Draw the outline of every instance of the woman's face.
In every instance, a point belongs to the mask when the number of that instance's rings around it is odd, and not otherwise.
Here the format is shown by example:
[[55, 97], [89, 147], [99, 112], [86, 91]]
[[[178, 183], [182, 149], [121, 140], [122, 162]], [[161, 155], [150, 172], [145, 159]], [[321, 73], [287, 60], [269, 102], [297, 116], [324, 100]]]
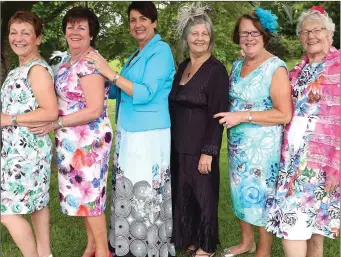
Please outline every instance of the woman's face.
[[152, 22], [151, 19], [148, 18], [142, 15], [142, 14], [135, 10], [131, 10], [130, 12], [129, 19], [129, 26], [131, 35], [139, 42], [141, 43], [145, 43], [149, 41], [155, 34], [154, 28], [155, 29], [157, 25], [157, 21]]
[[205, 24], [198, 24], [193, 27], [191, 31], [187, 36], [186, 40], [188, 44], [190, 52], [194, 53], [195, 54], [201, 54], [205, 53], [209, 51], [210, 37], [208, 30]]
[[76, 21], [72, 23], [68, 22], [66, 26], [65, 35], [67, 42], [69, 46], [70, 50], [78, 50], [83, 51], [87, 49], [90, 45], [91, 39], [90, 34], [89, 25], [87, 20], [79, 20], [81, 21]]
[[33, 53], [38, 51], [38, 47], [41, 43], [41, 37], [36, 37], [35, 31], [33, 26], [29, 23], [25, 22], [18, 23], [20, 22], [15, 22], [11, 24], [9, 34], [9, 42], [11, 47], [15, 54], [16, 54], [20, 57], [21, 56], [27, 56]]
[[308, 21], [303, 23], [300, 32], [300, 40], [303, 46], [307, 53], [308, 54], [323, 54], [327, 53], [328, 50], [331, 43], [331, 37], [326, 29], [317, 21]]
[[264, 43], [263, 36], [259, 30], [254, 26], [251, 20], [247, 19], [242, 19], [239, 26], [239, 33], [240, 33], [252, 32], [257, 35], [258, 33], [258, 36], [253, 36], [252, 37], [250, 33], [246, 36], [243, 36], [239, 35], [239, 38], [240, 46], [244, 52], [246, 56], [253, 57], [257, 55], [261, 52], [264, 51]]

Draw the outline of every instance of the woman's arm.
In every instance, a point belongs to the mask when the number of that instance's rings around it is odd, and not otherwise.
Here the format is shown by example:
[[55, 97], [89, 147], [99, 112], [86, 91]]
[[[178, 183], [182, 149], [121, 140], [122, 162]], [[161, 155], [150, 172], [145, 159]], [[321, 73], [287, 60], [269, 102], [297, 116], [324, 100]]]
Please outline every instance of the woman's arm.
[[[172, 54], [170, 49], [168, 45], [163, 44], [158, 46], [153, 49], [153, 55], [149, 59], [147, 63], [144, 71], [144, 75], [141, 83], [136, 83], [125, 78], [121, 75], [116, 81], [116, 86], [123, 90], [127, 94], [133, 98], [133, 104], [146, 104], [150, 102], [154, 97], [160, 85], [163, 85], [164, 83], [169, 77], [172, 72], [174, 72], [174, 62]], [[113, 81], [117, 73], [112, 71], [105, 59], [101, 56], [97, 54], [91, 53], [86, 56], [86, 60], [90, 61], [95, 64], [90, 64], [90, 66], [97, 70], [104, 76]]]
[[[90, 53], [86, 55], [85, 55], [84, 59], [88, 61], [90, 63], [87, 63], [88, 66], [97, 70], [105, 77], [107, 78], [111, 81], [113, 81], [117, 73], [113, 71], [110, 67], [108, 63], [100, 54], [96, 53]], [[119, 87], [121, 89], [128, 94], [128, 95], [133, 96], [133, 83], [129, 80], [125, 79], [124, 77], [120, 76], [120, 77], [116, 82], [115, 86]], [[111, 99], [116, 98], [116, 87], [115, 89], [113, 84], [111, 87], [109, 98]]]
[[199, 162], [198, 167], [199, 172], [203, 174], [207, 174], [211, 171], [211, 167], [212, 157], [218, 155], [221, 147], [223, 128], [218, 121], [212, 117], [215, 113], [228, 110], [229, 82], [229, 78], [225, 66], [220, 66], [213, 69], [208, 82], [207, 97], [208, 106], [207, 111], [207, 116], [208, 122], [205, 134], [203, 145], [201, 150], [201, 154]]
[[245, 111], [235, 112], [219, 113], [214, 116], [215, 118], [220, 117], [219, 124], [226, 124], [226, 128], [230, 128], [239, 124], [243, 122], [249, 122], [249, 115], [252, 118], [251, 123], [265, 126], [269, 126], [281, 124], [285, 124], [290, 122], [292, 114], [292, 107], [291, 88], [289, 79], [287, 73], [286, 69], [284, 67], [280, 67], [280, 68], [276, 70], [272, 78], [272, 81], [270, 89], [270, 95], [273, 105], [273, 109], [264, 111]]
[[99, 118], [103, 114], [104, 102], [104, 79], [102, 75], [96, 74], [91, 74], [80, 78], [81, 87], [82, 87], [85, 98], [86, 103], [86, 107], [76, 112], [66, 115], [61, 118], [63, 125], [67, 127], [72, 126], [77, 126], [86, 124], [90, 122]]
[[[45, 124], [54, 120], [58, 119], [58, 105], [53, 83], [51, 76], [47, 70], [43, 66], [39, 65], [34, 65], [30, 70], [28, 74], [28, 80], [31, 86], [34, 95], [38, 103], [39, 108], [30, 112], [25, 113], [16, 115], [17, 124], [20, 126], [24, 126], [29, 127]], [[13, 125], [12, 119], [11, 115], [1, 114], [1, 127]]]

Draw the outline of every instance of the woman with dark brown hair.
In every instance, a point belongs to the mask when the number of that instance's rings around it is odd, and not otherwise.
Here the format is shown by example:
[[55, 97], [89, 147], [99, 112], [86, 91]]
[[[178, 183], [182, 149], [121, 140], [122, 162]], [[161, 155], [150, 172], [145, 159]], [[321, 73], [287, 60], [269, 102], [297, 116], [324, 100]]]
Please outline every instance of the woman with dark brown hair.
[[102, 56], [95, 54], [88, 55], [88, 60], [92, 62], [90, 66], [95, 68], [112, 82], [110, 97], [116, 98], [116, 118], [117, 126], [113, 176], [110, 231], [109, 239], [110, 251], [119, 256], [162, 256], [175, 255], [175, 248], [170, 242], [172, 230], [172, 217], [170, 165], [170, 118], [168, 106], [168, 98], [174, 75], [174, 61], [170, 47], [157, 32], [157, 10], [155, 5], [150, 1], [131, 2], [127, 10], [130, 32], [137, 43], [138, 47], [124, 65], [120, 75], [113, 71]]
[[107, 103], [110, 85], [104, 83], [104, 77], [94, 68], [88, 67], [84, 55], [90, 52], [97, 52], [94, 48], [96, 38], [99, 31], [99, 24], [97, 16], [91, 9], [84, 7], [72, 7], [63, 18], [62, 27], [69, 48], [70, 54], [63, 61], [56, 75], [55, 88], [58, 96], [59, 116], [58, 120], [43, 127], [42, 133], [38, 128], [33, 130], [39, 135], [43, 135], [55, 129], [59, 188], [61, 211], [65, 214], [71, 216], [78, 216], [83, 218], [87, 234], [87, 246], [82, 257], [105, 257], [112, 256], [108, 249], [106, 220], [105, 216], [108, 166], [112, 140], [112, 130], [110, 120], [107, 113]]

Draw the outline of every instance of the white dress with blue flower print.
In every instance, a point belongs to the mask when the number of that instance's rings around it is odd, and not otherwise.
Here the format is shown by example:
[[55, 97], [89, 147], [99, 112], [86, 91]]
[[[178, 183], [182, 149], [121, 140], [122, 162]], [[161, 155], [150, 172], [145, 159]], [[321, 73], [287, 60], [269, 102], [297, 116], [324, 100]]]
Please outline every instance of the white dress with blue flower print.
[[[248, 223], [258, 226], [265, 226], [268, 214], [268, 210], [274, 198], [277, 179], [283, 128], [282, 125], [272, 126], [263, 126], [246, 123], [242, 123], [232, 128], [228, 132], [228, 136], [229, 166], [233, 211], [238, 218]], [[277, 57], [272, 57], [264, 62], [256, 69], [243, 78], [240, 77], [241, 68], [245, 59], [236, 61], [233, 66], [231, 77], [231, 85], [229, 97], [231, 109], [231, 112], [244, 111], [263, 111], [273, 109], [273, 105], [270, 96], [270, 88], [273, 75], [276, 70], [280, 67], [286, 67], [285, 63]]]

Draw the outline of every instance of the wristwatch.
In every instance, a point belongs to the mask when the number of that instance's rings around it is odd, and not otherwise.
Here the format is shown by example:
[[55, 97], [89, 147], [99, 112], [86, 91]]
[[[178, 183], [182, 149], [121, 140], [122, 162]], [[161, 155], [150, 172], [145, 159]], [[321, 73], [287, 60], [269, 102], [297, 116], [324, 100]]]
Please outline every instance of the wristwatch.
[[116, 74], [113, 79], [112, 81], [115, 85], [120, 76], [119, 74]]
[[13, 114], [12, 116], [11, 114], [11, 119], [14, 126], [17, 126], [18, 125], [17, 120], [17, 115]]
[[251, 111], [249, 111], [248, 120], [249, 123], [253, 122], [252, 121], [252, 115]]

